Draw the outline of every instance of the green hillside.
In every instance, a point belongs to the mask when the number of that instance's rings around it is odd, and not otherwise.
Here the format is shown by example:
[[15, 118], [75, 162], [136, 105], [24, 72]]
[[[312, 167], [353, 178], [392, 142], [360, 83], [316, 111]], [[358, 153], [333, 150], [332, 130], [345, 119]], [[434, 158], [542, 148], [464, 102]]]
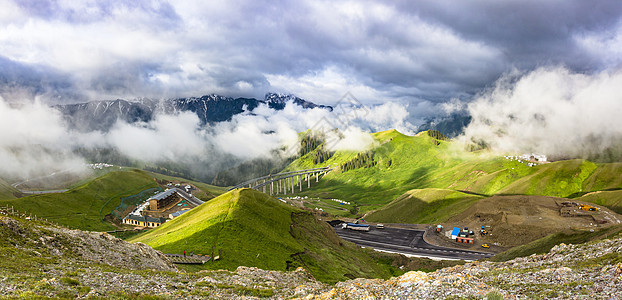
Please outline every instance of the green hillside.
[[[421, 187], [431, 187], [432, 183], [429, 179], [429, 171], [455, 165], [461, 161], [457, 158], [449, 155], [450, 151], [448, 142], [439, 142], [435, 139], [426, 135], [410, 137], [393, 130], [373, 134], [379, 145], [373, 149], [373, 159], [376, 163], [372, 166], [355, 168], [344, 172], [338, 169], [331, 172], [316, 185], [310, 193], [312, 195], [342, 199], [350, 199], [360, 205], [385, 204], [389, 202], [410, 189]], [[313, 151], [293, 162], [286, 170], [314, 167], [327, 165], [340, 166], [356, 158], [358, 152], [350, 151], [338, 151], [329, 159], [320, 165], [313, 165], [311, 158], [315, 151]]]
[[567, 197], [576, 193], [582, 192], [583, 183], [592, 173], [596, 168], [595, 164], [588, 161], [576, 159], [556, 162], [539, 166], [534, 168], [534, 172], [515, 181], [499, 191], [499, 193], [506, 194], [517, 194], [540, 195], [563, 197]]
[[584, 191], [589, 192], [594, 191], [614, 189], [618, 189], [622, 188], [622, 163], [609, 163], [605, 164], [599, 164], [592, 174], [583, 182], [583, 187]]
[[328, 223], [317, 221], [310, 213], [299, 210], [265, 194], [249, 189], [242, 189], [226, 193], [142, 235], [130, 239], [131, 242], [142, 242], [166, 253], [188, 253], [211, 254], [212, 247], [223, 254], [221, 260], [204, 264], [204, 268], [232, 270], [241, 265], [274, 270], [286, 270], [301, 266], [310, 271], [319, 280], [330, 282], [347, 279], [346, 273], [357, 277], [390, 277], [389, 266], [375, 262], [367, 252], [339, 239]]
[[126, 196], [134, 194], [146, 189], [158, 186], [155, 180], [144, 171], [136, 170], [129, 171], [118, 171], [110, 172], [83, 185], [63, 193], [37, 195], [33, 195], [17, 199], [0, 201], [0, 206], [9, 205], [20, 211], [36, 215], [40, 218], [45, 218], [53, 222], [72, 228], [93, 231], [105, 231], [115, 229], [111, 224], [103, 222], [102, 218], [120, 204], [120, 198]]
[[1, 179], [0, 180], [0, 200], [11, 199], [17, 198], [14, 195], [20, 192], [19, 191], [11, 186], [10, 184], [5, 181]]
[[477, 201], [484, 197], [445, 189], [420, 189], [410, 190], [383, 207], [366, 215], [365, 219], [373, 222], [396, 223], [429, 224], [445, 222], [452, 216], [460, 213]]
[[314, 164], [319, 151], [324, 151], [319, 147], [294, 161], [284, 171], [329, 166], [337, 167], [309, 189], [300, 194], [305, 196], [342, 199], [358, 206], [359, 215], [381, 207], [398, 198], [409, 190], [433, 188], [460, 191], [488, 196], [499, 194], [521, 194], [566, 197], [577, 197], [591, 191], [622, 188], [622, 163], [597, 164], [584, 160], [566, 160], [531, 166], [526, 162], [508, 158], [484, 150], [472, 152], [465, 151], [463, 146], [446, 139], [432, 131], [422, 132], [414, 136], [407, 136], [393, 130], [371, 134], [377, 143], [370, 149], [361, 152], [351, 151], [338, 151], [331, 153], [330, 158], [319, 164]]

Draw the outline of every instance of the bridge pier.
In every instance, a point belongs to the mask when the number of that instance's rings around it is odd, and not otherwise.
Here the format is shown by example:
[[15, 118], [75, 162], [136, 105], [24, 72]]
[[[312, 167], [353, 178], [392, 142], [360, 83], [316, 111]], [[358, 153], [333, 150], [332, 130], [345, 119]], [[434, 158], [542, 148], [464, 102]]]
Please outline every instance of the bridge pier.
[[[265, 193], [269, 192], [272, 195], [277, 195], [281, 194], [285, 195], [289, 192], [294, 195], [298, 188], [299, 193], [303, 191], [303, 186], [305, 179], [307, 182], [307, 188], [311, 188], [311, 181], [314, 174], [316, 182], [319, 182], [319, 177], [326, 175], [331, 170], [330, 166], [319, 168], [302, 170], [285, 172], [276, 174], [272, 174], [258, 178], [252, 179], [233, 187], [230, 190], [242, 188], [246, 187], [262, 191]], [[270, 183], [270, 187], [266, 186]]]

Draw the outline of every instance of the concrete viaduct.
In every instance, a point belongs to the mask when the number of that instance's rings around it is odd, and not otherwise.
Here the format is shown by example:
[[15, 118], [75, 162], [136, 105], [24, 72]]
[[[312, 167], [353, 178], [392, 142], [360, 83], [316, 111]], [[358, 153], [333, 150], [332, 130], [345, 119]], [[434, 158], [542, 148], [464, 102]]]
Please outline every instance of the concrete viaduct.
[[292, 171], [274, 174], [252, 179], [237, 185], [229, 189], [230, 190], [241, 188], [250, 188], [274, 195], [279, 194], [294, 194], [296, 190], [302, 191], [304, 183], [305, 181], [307, 188], [310, 188], [311, 182], [314, 178], [317, 183], [319, 179], [333, 169], [333, 168], [329, 166], [327, 167]]

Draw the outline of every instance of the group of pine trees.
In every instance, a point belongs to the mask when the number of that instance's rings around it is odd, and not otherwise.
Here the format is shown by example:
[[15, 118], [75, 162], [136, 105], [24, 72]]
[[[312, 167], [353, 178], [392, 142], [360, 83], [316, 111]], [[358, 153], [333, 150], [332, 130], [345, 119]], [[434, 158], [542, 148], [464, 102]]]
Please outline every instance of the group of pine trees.
[[436, 130], [428, 130], [427, 132], [428, 136], [432, 137], [436, 146], [440, 145], [440, 141], [445, 141], [449, 140], [449, 138], [440, 132]]
[[303, 135], [300, 141], [300, 147], [298, 153], [300, 157], [301, 157], [315, 150], [312, 156], [313, 162], [315, 164], [319, 164], [324, 162], [328, 160], [334, 153], [326, 149], [324, 145], [325, 141], [324, 135], [310, 132]]
[[302, 137], [300, 141], [299, 156], [301, 157], [314, 150], [322, 144], [324, 143], [325, 139], [323, 135], [312, 133], [307, 133], [302, 136]]
[[365, 168], [372, 167], [376, 165], [376, 161], [374, 161], [374, 151], [369, 151], [357, 154], [355, 158], [340, 165], [341, 172], [347, 172], [347, 171], [365, 167]]
[[328, 160], [332, 155], [332, 153], [326, 150], [323, 144], [319, 146], [314, 154], [313, 159], [313, 163], [315, 164], [319, 164], [324, 162]]

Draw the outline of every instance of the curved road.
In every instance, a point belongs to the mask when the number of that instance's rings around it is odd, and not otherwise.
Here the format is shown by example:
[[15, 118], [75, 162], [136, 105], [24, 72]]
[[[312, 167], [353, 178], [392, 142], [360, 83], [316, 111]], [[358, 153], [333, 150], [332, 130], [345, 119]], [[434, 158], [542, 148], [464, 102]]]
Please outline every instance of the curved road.
[[64, 170], [52, 173], [48, 175], [46, 175], [31, 179], [29, 179], [19, 182], [11, 184], [12, 187], [16, 189], [21, 193], [27, 195], [43, 194], [56, 193], [62, 193], [68, 191], [68, 189], [45, 190], [32, 191], [30, 190], [23, 190], [18, 187], [21, 185], [30, 182], [40, 180], [58, 175], [59, 174], [71, 171], [73, 169], [66, 169], [68, 170]]
[[336, 233], [342, 238], [364, 247], [367, 247], [382, 251], [394, 252], [406, 255], [429, 257], [445, 259], [456, 259], [472, 261], [493, 256], [495, 254], [466, 250], [443, 247], [430, 244], [423, 239], [424, 231], [419, 230], [405, 229], [386, 227], [383, 229], [377, 229], [372, 225], [369, 232], [351, 230], [349, 229], [342, 229], [340, 224], [335, 227]]
[[68, 191], [68, 189], [54, 190], [48, 190], [34, 191], [30, 191], [22, 190], [18, 189], [20, 193], [25, 194], [31, 195], [40, 194], [60, 193], [64, 193], [64, 192]]

